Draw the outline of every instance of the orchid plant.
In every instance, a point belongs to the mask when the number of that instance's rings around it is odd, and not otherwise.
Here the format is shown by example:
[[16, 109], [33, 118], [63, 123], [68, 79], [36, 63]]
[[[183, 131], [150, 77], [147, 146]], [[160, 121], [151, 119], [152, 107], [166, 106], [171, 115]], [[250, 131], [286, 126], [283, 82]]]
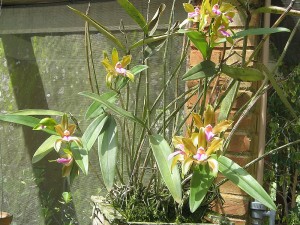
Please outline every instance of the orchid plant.
[[[160, 183], [160, 177], [179, 206], [183, 204], [183, 192], [189, 196], [189, 204], [191, 212], [195, 212], [201, 204], [219, 172], [251, 196], [271, 209], [276, 209], [273, 201], [257, 181], [240, 166], [225, 156], [227, 145], [230, 140], [225, 137], [225, 132], [231, 132], [235, 122], [228, 119], [239, 81], [257, 81], [265, 79], [265, 72], [249, 66], [245, 60], [238, 65], [228, 65], [225, 58], [218, 66], [210, 60], [214, 48], [227, 42], [234, 46], [237, 40], [253, 35], [268, 34], [288, 30], [283, 28], [250, 29], [234, 33], [230, 25], [235, 20], [236, 6], [220, 0], [204, 0], [201, 6], [197, 6], [187, 3], [183, 4], [183, 8], [187, 13], [187, 18], [181, 23], [176, 23], [168, 29], [167, 33], [158, 33], [157, 29], [160, 17], [166, 7], [162, 3], [151, 20], [147, 21], [134, 5], [127, 0], [117, 1], [139, 26], [144, 34], [144, 38], [132, 44], [119, 39], [103, 25], [84, 13], [70, 7], [71, 10], [84, 19], [87, 23], [95, 28], [115, 45], [110, 56], [104, 51], [102, 63], [106, 71], [106, 82], [107, 90], [102, 93], [88, 92], [79, 93], [93, 101], [86, 113], [86, 120], [92, 120], [83, 133], [75, 131], [80, 129], [76, 119], [61, 112], [46, 110], [24, 110], [10, 114], [0, 115], [1, 120], [22, 124], [47, 132], [52, 135], [43, 142], [33, 157], [33, 162], [37, 162], [47, 155], [50, 151], [54, 150], [58, 153], [58, 157], [52, 161], [62, 164], [62, 174], [72, 181], [80, 172], [88, 174], [89, 162], [88, 156], [93, 147], [97, 148], [103, 181], [108, 191], [112, 194], [115, 188], [122, 186], [131, 187], [143, 183], [146, 166], [153, 168], [153, 174], [147, 186]], [[150, 104], [149, 98], [151, 90], [156, 88], [149, 85], [148, 63], [147, 59], [165, 46], [165, 53], [172, 53], [168, 46], [168, 40], [183, 33], [189, 40], [183, 48], [183, 52], [178, 66], [172, 74], [168, 77], [166, 71], [162, 74], [164, 85], [153, 105]], [[170, 91], [168, 84], [178, 76], [179, 70], [183, 64], [189, 42], [193, 44], [202, 54], [203, 61], [182, 75], [183, 82], [190, 80], [199, 80], [196, 86], [185, 92], [178, 94], [172, 102], [166, 103], [166, 93]], [[208, 103], [203, 101], [199, 104], [200, 99], [207, 99], [211, 82], [222, 74], [227, 75], [232, 80], [229, 88], [222, 97]], [[128, 106], [128, 102], [138, 102], [140, 98], [130, 99], [131, 85], [139, 86], [141, 82], [146, 82], [145, 95], [143, 100], [142, 113], [138, 114], [138, 103], [132, 111]], [[143, 52], [141, 65], [132, 66], [135, 56], [130, 54], [131, 50], [140, 48]], [[190, 111], [186, 110], [184, 118], [178, 119], [185, 107], [185, 103], [194, 96], [198, 96], [198, 100]], [[183, 190], [183, 179], [190, 181], [189, 190]], [[61, 116], [63, 121], [59, 124], [50, 116]], [[163, 105], [160, 114], [155, 109], [159, 102]], [[123, 177], [122, 170], [126, 173], [129, 178], [127, 184]], [[38, 115], [49, 115], [41, 120], [34, 117]], [[166, 132], [169, 127], [173, 127], [172, 131]], [[75, 124], [67, 122], [71, 118]], [[220, 114], [215, 115], [220, 108]], [[91, 88], [96, 84], [91, 83]], [[102, 80], [105, 74], [101, 74]], [[99, 87], [95, 85], [98, 92]], [[259, 91], [257, 95], [263, 94]], [[167, 114], [168, 109], [171, 113]], [[191, 118], [191, 122], [187, 122]]]

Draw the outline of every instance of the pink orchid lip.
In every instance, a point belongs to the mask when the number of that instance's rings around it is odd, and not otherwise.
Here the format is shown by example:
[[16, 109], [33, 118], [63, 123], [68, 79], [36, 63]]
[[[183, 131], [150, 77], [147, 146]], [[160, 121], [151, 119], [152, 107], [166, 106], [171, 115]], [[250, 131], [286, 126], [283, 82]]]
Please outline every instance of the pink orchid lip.
[[217, 15], [221, 15], [222, 12], [219, 10], [219, 5], [217, 4], [215, 4], [212, 9], [213, 12]]
[[199, 161], [203, 161], [207, 159], [207, 155], [204, 153], [205, 154], [198, 153], [197, 154], [193, 156], [193, 158]]
[[127, 70], [123, 68], [121, 63], [119, 62], [118, 62], [115, 67], [115, 69], [117, 73], [125, 75]]
[[183, 151], [179, 150], [180, 151], [176, 151], [172, 153], [168, 156], [168, 160], [170, 160], [174, 157], [179, 154], [183, 155], [187, 154]]
[[212, 127], [209, 123], [205, 128], [205, 132], [206, 140], [209, 141], [216, 135], [212, 132]]
[[222, 35], [226, 37], [230, 37], [231, 36], [226, 30], [225, 32], [225, 27], [224, 26], [220, 26], [219, 31]]
[[71, 162], [72, 158], [58, 158], [56, 161], [59, 163], [63, 164], [67, 164]]
[[199, 13], [200, 10], [197, 6], [194, 11], [195, 12], [192, 12], [188, 13], [188, 18], [192, 18], [196, 17], [200, 15], [200, 11]]

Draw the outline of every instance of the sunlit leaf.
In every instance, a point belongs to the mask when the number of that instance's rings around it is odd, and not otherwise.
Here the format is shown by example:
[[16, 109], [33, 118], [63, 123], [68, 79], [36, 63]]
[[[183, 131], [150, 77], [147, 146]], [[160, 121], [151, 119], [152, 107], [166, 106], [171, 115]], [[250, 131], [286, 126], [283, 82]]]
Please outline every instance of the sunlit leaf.
[[146, 126], [143, 121], [142, 121], [131, 113], [109, 102], [105, 99], [101, 98], [102, 97], [94, 93], [86, 92], [80, 92], [79, 94], [90, 98], [103, 104], [108, 108], [117, 114], [133, 121], [136, 122], [145, 127]]
[[114, 182], [116, 168], [117, 160], [118, 144], [117, 129], [117, 125], [113, 117], [109, 116], [108, 120], [107, 120], [103, 129], [99, 136], [98, 141], [98, 149], [99, 161], [101, 169], [102, 177], [105, 185], [108, 191], [112, 189]]
[[276, 206], [269, 195], [268, 194], [264, 189], [250, 174], [237, 164], [230, 159], [224, 156], [221, 156], [217, 159], [214, 155], [215, 159], [219, 162], [219, 171], [226, 177], [235, 184], [252, 197], [263, 204], [267, 207], [273, 210], [276, 210]]
[[125, 52], [126, 52], [126, 49], [124, 45], [110, 32], [107, 28], [84, 13], [77, 10], [69, 6], [68, 6], [71, 10], [77, 14], [94, 27], [102, 34], [107, 38], [117, 45], [119, 47]]
[[[103, 111], [106, 107], [106, 106], [97, 101], [94, 101], [89, 107], [87, 111], [86, 110], [85, 118], [88, 119], [94, 118], [98, 116], [103, 113]], [[103, 99], [105, 99], [110, 102], [113, 103], [116, 101], [116, 97], [117, 93], [113, 91], [108, 91], [110, 92], [106, 92], [100, 95]]]
[[250, 82], [263, 80], [265, 77], [261, 71], [255, 68], [247, 67], [240, 67], [223, 64], [221, 66], [221, 72], [233, 78], [234, 79], [241, 81], [248, 81]]
[[166, 6], [165, 4], [161, 3], [161, 4], [157, 10], [153, 17], [148, 24], [149, 36], [152, 36], [156, 30], [158, 26], [159, 20], [160, 17], [163, 11], [165, 10]]
[[221, 103], [220, 112], [218, 118], [218, 122], [225, 120], [228, 118], [232, 108], [232, 106], [234, 102], [237, 92], [237, 91], [239, 88], [239, 82], [238, 82], [235, 80], [233, 80], [234, 84], [227, 90], [226, 95], [222, 101]]
[[86, 174], [88, 173], [88, 169], [89, 163], [88, 158], [88, 154], [87, 150], [79, 147], [74, 143], [72, 143], [72, 147], [71, 150], [76, 163], [83, 173]]
[[[0, 120], [7, 122], [15, 123], [16, 124], [28, 126], [32, 128], [34, 128], [40, 121], [40, 119], [31, 116], [23, 115], [5, 114], [0, 114]], [[50, 134], [56, 134], [56, 132], [52, 130], [46, 128], [44, 129], [41, 130]]]
[[97, 139], [104, 126], [107, 119], [108, 118], [106, 114], [103, 114], [101, 115], [92, 121], [86, 129], [82, 137], [82, 140], [83, 144], [87, 151], [90, 151]]
[[24, 109], [26, 110], [21, 110], [14, 112], [10, 113], [10, 115], [21, 115], [34, 116], [43, 115], [48, 116], [46, 115], [51, 116], [60, 116], [64, 115], [64, 112], [61, 112], [53, 110], [36, 109]]
[[216, 74], [215, 63], [209, 60], [206, 60], [199, 63], [199, 64], [193, 67], [189, 70], [183, 75], [183, 79], [184, 81], [191, 80], [199, 79], [207, 77], [210, 77]]
[[154, 36], [148, 37], [140, 40], [135, 43], [129, 47], [130, 50], [141, 46], [150, 44], [151, 43], [158, 42], [162, 43], [159, 41], [165, 40], [168, 36], [172, 36], [180, 34], [178, 33], [171, 33], [169, 34], [165, 34]]
[[155, 159], [162, 177], [165, 183], [173, 197], [176, 202], [180, 203], [182, 200], [182, 195], [181, 182], [180, 175], [178, 169], [178, 167], [174, 167], [174, 168], [171, 172], [171, 168], [172, 160], [168, 160], [168, 156], [172, 153], [171, 149], [166, 140], [161, 136], [157, 134], [153, 135], [150, 135], [149, 138], [150, 143]]
[[208, 164], [204, 164], [206, 165], [199, 165], [193, 172], [192, 178], [191, 181], [191, 187], [189, 199], [189, 204], [190, 210], [191, 212], [195, 212], [200, 205], [207, 193], [214, 180], [215, 176], [214, 178], [212, 171], [209, 168]]
[[127, 0], [117, 0], [117, 1], [121, 6], [134, 21], [141, 27], [145, 34], [148, 34], [148, 27], [145, 19], [141, 13], [140, 12], [132, 3]]
[[55, 135], [51, 135], [50, 137], [43, 142], [34, 154], [32, 159], [32, 163], [35, 163], [41, 160], [42, 159], [49, 153], [54, 149], [54, 144], [56, 140], [60, 138], [59, 136]]
[[245, 36], [254, 35], [262, 35], [275, 33], [282, 32], [290, 32], [290, 30], [286, 28], [282, 27], [278, 27], [274, 28], [252, 28], [247, 30], [239, 31], [241, 32], [236, 32], [232, 37], [233, 39], [240, 38]]

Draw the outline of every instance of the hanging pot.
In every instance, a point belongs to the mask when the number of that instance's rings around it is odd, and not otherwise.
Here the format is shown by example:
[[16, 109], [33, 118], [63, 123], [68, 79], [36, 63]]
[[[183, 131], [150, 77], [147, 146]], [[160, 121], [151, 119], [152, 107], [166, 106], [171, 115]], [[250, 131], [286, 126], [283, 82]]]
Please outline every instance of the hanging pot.
[[0, 212], [0, 225], [10, 225], [12, 221], [13, 217], [14, 216], [6, 212]]

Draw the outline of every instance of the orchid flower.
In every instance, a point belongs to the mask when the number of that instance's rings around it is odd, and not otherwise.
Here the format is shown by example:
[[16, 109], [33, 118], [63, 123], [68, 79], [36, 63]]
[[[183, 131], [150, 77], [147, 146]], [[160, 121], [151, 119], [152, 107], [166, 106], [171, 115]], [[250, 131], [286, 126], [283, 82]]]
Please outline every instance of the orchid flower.
[[106, 85], [110, 87], [113, 80], [115, 78], [120, 75], [128, 78], [132, 81], [134, 81], [134, 75], [128, 70], [125, 68], [130, 64], [131, 60], [131, 55], [129, 55], [123, 56], [122, 60], [119, 60], [119, 56], [118, 51], [114, 48], [113, 47], [111, 61], [109, 59], [106, 53], [102, 62], [102, 63], [105, 68], [107, 72], [106, 79]]
[[62, 118], [62, 122], [54, 127], [55, 129], [55, 130], [61, 138], [57, 139], [54, 145], [55, 150], [56, 150], [58, 153], [60, 149], [63, 142], [70, 143], [70, 142], [74, 142], [80, 147], [82, 146], [82, 142], [81, 141], [78, 137], [72, 136], [76, 129], [76, 125], [74, 124], [70, 124], [68, 123], [68, 119], [66, 114], [64, 114]]
[[53, 163], [53, 161], [63, 165], [62, 170], [62, 175], [63, 177], [67, 177], [70, 176], [71, 171], [73, 166], [73, 162], [74, 162], [73, 156], [71, 151], [67, 149], [65, 149], [64, 152], [68, 152], [55, 160], [51, 160]]
[[215, 176], [217, 175], [218, 169], [218, 161], [210, 157], [213, 154], [222, 149], [223, 143], [223, 138], [218, 137], [219, 134], [227, 130], [231, 125], [233, 121], [227, 120], [222, 121], [214, 126], [215, 114], [214, 110], [212, 106], [208, 105], [204, 113], [205, 118], [203, 120], [200, 115], [196, 113], [192, 114], [195, 128], [191, 134], [187, 137], [175, 136], [173, 139], [173, 143], [175, 147], [175, 151], [169, 155], [168, 159], [172, 160], [171, 169], [172, 170], [178, 161], [181, 162], [182, 168], [182, 172], [184, 175], [187, 174], [190, 169], [193, 165], [203, 164], [207, 163]]

